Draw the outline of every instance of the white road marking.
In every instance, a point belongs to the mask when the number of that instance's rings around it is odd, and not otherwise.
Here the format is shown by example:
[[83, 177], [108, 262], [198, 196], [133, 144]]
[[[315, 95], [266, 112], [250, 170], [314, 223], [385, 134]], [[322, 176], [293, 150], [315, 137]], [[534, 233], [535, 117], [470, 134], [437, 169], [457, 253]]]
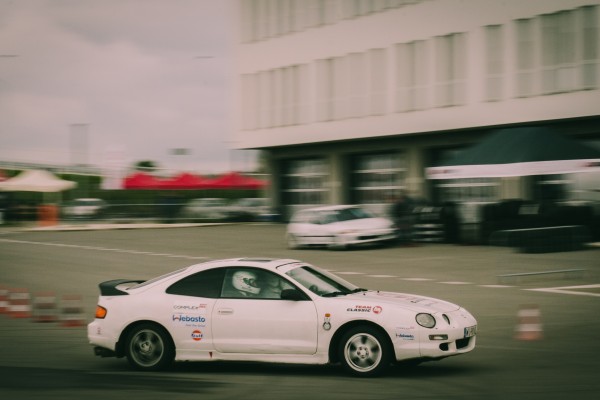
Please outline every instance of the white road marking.
[[[133, 254], [195, 260], [210, 260], [211, 258], [207, 257], [191, 256], [175, 254], [150, 252], [144, 251], [83, 245], [79, 245], [59, 243], [51, 243], [0, 238], [0, 242], [21, 244], [80, 249], [86, 250], [115, 252], [127, 254]], [[570, 286], [549, 288], [523, 289], [523, 290], [561, 294], [600, 297], [600, 293], [589, 292], [585, 292], [584, 289], [600, 289], [600, 284], [592, 284], [588, 285]], [[399, 277], [391, 275], [366, 275], [362, 272], [345, 271], [336, 273], [340, 275], [364, 275], [368, 277], [385, 279], [388, 278], [397, 278]], [[414, 277], [412, 278], [398, 278], [401, 280], [419, 282], [431, 281], [434, 279]], [[445, 282], [436, 282], [438, 283], [452, 285], [474, 285], [470, 282], [450, 281]], [[490, 288], [511, 288], [515, 286], [507, 285], [478, 285], [479, 287]], [[334, 270], [328, 270], [333, 272]]]
[[491, 288], [511, 288], [515, 286], [507, 285], [479, 285], [480, 287]]
[[425, 278], [401, 278], [402, 280], [411, 281], [430, 281], [433, 279]]
[[[600, 293], [588, 292], [582, 291], [582, 289], [600, 289], [600, 284], [593, 284], [589, 285], [570, 286], [562, 287], [547, 288], [529, 289], [524, 290], [543, 292], [563, 294], [576, 295], [598, 297], [600, 297]], [[576, 290], [570, 290], [572, 289], [578, 289]]]
[[194, 260], [210, 260], [210, 258], [206, 257], [189, 256], [183, 255], [149, 252], [136, 250], [132, 250], [113, 248], [109, 248], [93, 246], [58, 243], [48, 243], [31, 241], [8, 239], [4, 239], [0, 238], [0, 242], [34, 245], [40, 245], [54, 247], [73, 248], [78, 249], [99, 251], [118, 252], [116, 253], [134, 254], [152, 256], [156, 256], [187, 259]]

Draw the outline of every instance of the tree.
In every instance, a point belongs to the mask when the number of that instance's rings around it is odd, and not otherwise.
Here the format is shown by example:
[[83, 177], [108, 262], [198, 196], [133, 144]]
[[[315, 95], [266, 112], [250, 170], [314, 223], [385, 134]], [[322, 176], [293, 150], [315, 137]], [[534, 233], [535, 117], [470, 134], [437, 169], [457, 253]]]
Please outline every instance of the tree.
[[134, 168], [136, 171], [149, 172], [153, 172], [157, 170], [158, 168], [157, 164], [153, 161], [145, 160], [144, 161], [140, 161], [135, 164]]

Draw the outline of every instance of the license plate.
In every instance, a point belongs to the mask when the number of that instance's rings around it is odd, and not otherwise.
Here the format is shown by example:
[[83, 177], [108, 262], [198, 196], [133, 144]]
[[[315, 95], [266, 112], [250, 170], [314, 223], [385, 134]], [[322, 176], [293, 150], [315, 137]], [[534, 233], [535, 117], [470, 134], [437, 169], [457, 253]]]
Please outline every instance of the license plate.
[[477, 331], [477, 326], [475, 325], [476, 326], [465, 327], [464, 330], [464, 337], [466, 338], [471, 337], [476, 335]]

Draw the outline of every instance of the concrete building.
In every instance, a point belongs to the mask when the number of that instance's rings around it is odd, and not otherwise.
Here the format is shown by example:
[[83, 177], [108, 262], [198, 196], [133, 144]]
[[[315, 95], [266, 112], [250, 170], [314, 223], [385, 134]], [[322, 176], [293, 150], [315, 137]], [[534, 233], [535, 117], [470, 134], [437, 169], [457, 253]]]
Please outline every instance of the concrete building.
[[[238, 110], [235, 145], [239, 149], [262, 149], [266, 154], [273, 182], [270, 195], [286, 218], [295, 209], [322, 204], [361, 203], [381, 213], [400, 190], [435, 203], [450, 202], [488, 202], [506, 198], [532, 198], [536, 195], [529, 178], [434, 181], [426, 179], [425, 168], [479, 140], [494, 129], [527, 125], [550, 126], [581, 141], [600, 147], [600, 2], [596, 0], [240, 0], [235, 3], [238, 32], [236, 47], [236, 106]], [[535, 180], [536, 184], [548, 183], [554, 176]]]

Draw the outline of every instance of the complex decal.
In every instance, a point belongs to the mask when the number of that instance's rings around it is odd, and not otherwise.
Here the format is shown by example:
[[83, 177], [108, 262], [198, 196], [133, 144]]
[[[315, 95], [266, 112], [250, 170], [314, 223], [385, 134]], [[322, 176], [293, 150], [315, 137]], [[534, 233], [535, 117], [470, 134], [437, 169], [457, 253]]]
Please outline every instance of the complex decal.
[[173, 309], [179, 311], [194, 311], [203, 310], [207, 308], [207, 304], [201, 304], [192, 303], [188, 304], [177, 304], [173, 305]]

